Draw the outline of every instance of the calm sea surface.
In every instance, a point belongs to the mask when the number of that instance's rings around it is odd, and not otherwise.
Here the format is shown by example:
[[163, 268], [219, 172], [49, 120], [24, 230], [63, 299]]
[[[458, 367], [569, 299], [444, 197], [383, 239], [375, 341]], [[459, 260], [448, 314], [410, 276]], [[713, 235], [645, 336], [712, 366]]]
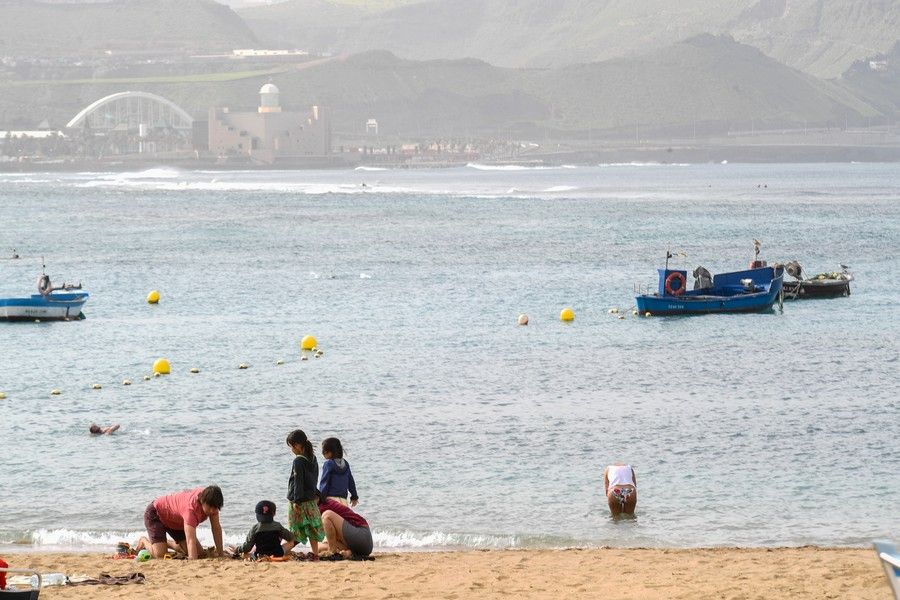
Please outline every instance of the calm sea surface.
[[[222, 485], [226, 502], [222, 518], [227, 542], [241, 539], [254, 521], [255, 502], [272, 498], [284, 520], [291, 455], [283, 439], [294, 428], [303, 428], [316, 444], [327, 435], [342, 439], [361, 494], [360, 512], [371, 521], [380, 548], [857, 544], [900, 535], [900, 406], [898, 356], [900, 268], [900, 165], [737, 165], [630, 165], [559, 169], [487, 168], [399, 171], [183, 172], [163, 169], [123, 174], [0, 174], [0, 258], [18, 250], [21, 260], [0, 259], [0, 297], [33, 294], [43, 255], [54, 282], [80, 280], [91, 293], [83, 322], [0, 325], [0, 488], [0, 545], [110, 549], [116, 540], [138, 535], [145, 505], [158, 494], [211, 483]], [[849, 264], [857, 277], [848, 298], [786, 303], [783, 313], [675, 318], [633, 318], [634, 283], [654, 285], [667, 248], [688, 254], [673, 265], [719, 271], [740, 269], [750, 261], [755, 237], [769, 262], [798, 259], [811, 274]], [[619, 459], [635, 465], [640, 493], [636, 520], [611, 521], [602, 494], [602, 468]], [[302, 362], [298, 344], [306, 333], [316, 336], [325, 356]], [[91, 438], [89, 423], [122, 423], [119, 435]], [[171, 360], [172, 375], [144, 381], [159, 356]], [[566, 305], [577, 313], [571, 325], [557, 320]], [[163, 295], [158, 307], [144, 301], [153, 288]], [[530, 326], [516, 327], [518, 314], [529, 314]]]

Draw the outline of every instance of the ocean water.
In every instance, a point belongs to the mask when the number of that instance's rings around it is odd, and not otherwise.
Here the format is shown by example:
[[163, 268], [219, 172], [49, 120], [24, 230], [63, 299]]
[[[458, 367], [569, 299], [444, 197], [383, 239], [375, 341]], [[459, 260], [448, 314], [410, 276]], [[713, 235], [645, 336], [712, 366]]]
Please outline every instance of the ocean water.
[[[284, 440], [290, 429], [303, 428], [315, 443], [330, 435], [343, 440], [378, 547], [396, 549], [496, 547], [859, 545], [900, 534], [900, 401], [898, 397], [898, 290], [900, 286], [900, 165], [614, 165], [558, 168], [486, 167], [407, 171], [187, 172], [0, 174], [0, 258], [18, 250], [21, 260], [0, 260], [0, 297], [32, 294], [43, 258], [54, 281], [81, 281], [91, 294], [83, 322], [0, 324], [0, 480], [0, 547], [111, 549], [116, 540], [139, 535], [144, 507], [157, 495], [214, 482], [223, 487], [225, 540], [243, 539], [259, 499], [274, 499], [283, 520], [291, 456]], [[810, 274], [849, 264], [857, 277], [848, 298], [787, 303], [781, 313], [673, 318], [634, 318], [634, 284], [653, 286], [667, 249], [686, 253], [671, 264], [719, 271], [741, 269], [751, 258], [754, 237], [769, 261], [799, 260]], [[640, 493], [636, 519], [612, 520], [602, 498], [602, 468], [615, 460], [634, 464]], [[298, 342], [307, 333], [316, 336], [325, 356], [301, 362]], [[172, 375], [143, 381], [159, 356], [171, 360]], [[122, 423], [119, 434], [92, 438], [89, 423]], [[557, 319], [566, 305], [577, 314], [571, 325]], [[143, 300], [152, 288], [163, 296], [157, 307]], [[528, 327], [515, 326], [520, 312], [530, 316]]]

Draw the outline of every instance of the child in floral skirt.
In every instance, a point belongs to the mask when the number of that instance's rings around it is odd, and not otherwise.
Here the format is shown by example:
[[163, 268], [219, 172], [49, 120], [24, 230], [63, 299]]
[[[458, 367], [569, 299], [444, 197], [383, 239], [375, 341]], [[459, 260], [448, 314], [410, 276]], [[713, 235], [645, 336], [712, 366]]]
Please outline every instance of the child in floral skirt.
[[318, 542], [324, 541], [325, 536], [317, 501], [318, 491], [316, 486], [319, 472], [317, 460], [311, 443], [304, 432], [298, 429], [291, 432], [285, 440], [295, 456], [289, 481], [288, 499], [290, 503], [289, 527], [298, 543], [304, 543], [308, 541], [313, 554], [318, 555]]

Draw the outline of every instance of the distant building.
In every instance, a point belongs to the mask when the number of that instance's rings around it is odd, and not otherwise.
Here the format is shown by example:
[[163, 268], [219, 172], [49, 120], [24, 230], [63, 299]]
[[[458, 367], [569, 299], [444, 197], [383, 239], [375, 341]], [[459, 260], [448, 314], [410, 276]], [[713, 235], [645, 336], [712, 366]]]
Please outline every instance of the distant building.
[[233, 112], [223, 107], [211, 108], [209, 112], [208, 133], [208, 150], [219, 157], [245, 157], [255, 162], [269, 164], [279, 161], [288, 161], [292, 158], [321, 157], [331, 154], [331, 131], [330, 122], [324, 110], [317, 106], [312, 106], [308, 113], [282, 111], [278, 89], [273, 83], [262, 85], [259, 105], [256, 112]]
[[232, 52], [233, 56], [240, 57], [277, 57], [286, 56], [295, 57], [308, 56], [308, 52], [300, 50], [259, 49], [234, 49]]

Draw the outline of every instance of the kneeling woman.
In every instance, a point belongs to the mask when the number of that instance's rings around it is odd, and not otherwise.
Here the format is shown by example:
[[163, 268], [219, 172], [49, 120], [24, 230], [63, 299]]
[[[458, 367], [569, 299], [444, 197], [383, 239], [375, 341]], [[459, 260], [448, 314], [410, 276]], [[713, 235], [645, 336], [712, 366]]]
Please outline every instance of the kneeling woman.
[[604, 486], [609, 508], [613, 516], [617, 516], [621, 514], [633, 515], [635, 510], [637, 500], [636, 477], [634, 470], [631, 466], [619, 463], [607, 467], [604, 473]]
[[371, 555], [373, 548], [373, 540], [370, 528], [366, 520], [350, 508], [334, 500], [328, 498], [319, 501], [319, 508], [329, 551], [342, 554], [346, 559], [355, 556], [365, 557]]

